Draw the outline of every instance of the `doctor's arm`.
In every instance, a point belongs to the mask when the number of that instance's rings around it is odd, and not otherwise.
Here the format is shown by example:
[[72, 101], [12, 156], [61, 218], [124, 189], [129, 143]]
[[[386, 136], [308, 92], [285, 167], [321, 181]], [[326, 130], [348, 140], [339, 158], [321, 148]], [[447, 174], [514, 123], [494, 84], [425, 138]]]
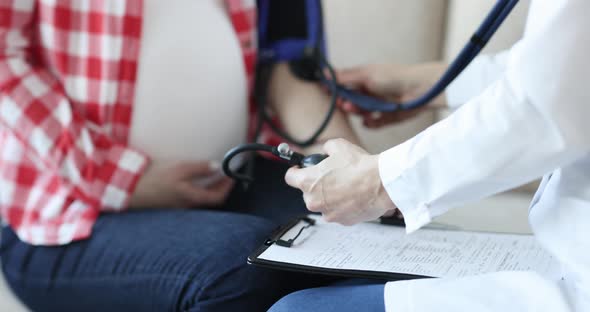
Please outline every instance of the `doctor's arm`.
[[[315, 167], [303, 170], [292, 169], [286, 176], [288, 184], [303, 189], [309, 209], [323, 213], [333, 221], [348, 223], [366, 221], [393, 206], [384, 199], [388, 198], [403, 212], [409, 232], [414, 231], [455, 206], [501, 192], [531, 181], [559, 167], [573, 162], [590, 151], [590, 142], [587, 138], [590, 128], [586, 118], [590, 113], [590, 106], [584, 104], [590, 101], [585, 79], [590, 69], [587, 57], [590, 53], [590, 42], [579, 38], [588, 38], [590, 23], [580, 12], [587, 10], [590, 3], [583, 1], [570, 1], [553, 11], [545, 26], [529, 29], [522, 41], [509, 52], [506, 69], [501, 77], [481, 94], [464, 105], [449, 117], [426, 130], [414, 138], [379, 155], [372, 155], [340, 141], [330, 142], [324, 146], [331, 157]], [[375, 180], [382, 183], [367, 183]], [[379, 198], [378, 205], [373, 198]]]
[[551, 14], [544, 26], [528, 30], [523, 40], [512, 49], [507, 59], [507, 66], [500, 78], [482, 93], [458, 109], [454, 114], [405, 143], [381, 154], [379, 158], [379, 170], [383, 184], [391, 198], [404, 214], [409, 231], [415, 230], [452, 207], [504, 191], [531, 181], [559, 167], [564, 166], [580, 158], [590, 151], [590, 142], [587, 138], [590, 128], [586, 118], [590, 113], [590, 107], [586, 104], [590, 99], [586, 84], [590, 66], [587, 60], [590, 50], [589, 33], [590, 23], [580, 12], [590, 9], [590, 4], [585, 1], [569, 1]]

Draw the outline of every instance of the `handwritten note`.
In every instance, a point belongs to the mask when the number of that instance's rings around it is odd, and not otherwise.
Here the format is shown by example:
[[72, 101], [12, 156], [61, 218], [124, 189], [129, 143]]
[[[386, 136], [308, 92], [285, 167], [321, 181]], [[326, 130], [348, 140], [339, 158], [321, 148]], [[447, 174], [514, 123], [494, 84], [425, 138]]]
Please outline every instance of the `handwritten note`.
[[[314, 217], [317, 221], [316, 225], [305, 230], [290, 249], [273, 245], [260, 255], [259, 259], [323, 268], [385, 272], [437, 277], [456, 277], [501, 271], [536, 271], [543, 274], [553, 274], [557, 266], [556, 261], [537, 243], [532, 235], [518, 235], [425, 229], [406, 236], [404, 228], [373, 223], [365, 223], [350, 227], [325, 223], [319, 217]], [[294, 236], [304, 224], [300, 223], [283, 235], [283, 239], [288, 239]]]

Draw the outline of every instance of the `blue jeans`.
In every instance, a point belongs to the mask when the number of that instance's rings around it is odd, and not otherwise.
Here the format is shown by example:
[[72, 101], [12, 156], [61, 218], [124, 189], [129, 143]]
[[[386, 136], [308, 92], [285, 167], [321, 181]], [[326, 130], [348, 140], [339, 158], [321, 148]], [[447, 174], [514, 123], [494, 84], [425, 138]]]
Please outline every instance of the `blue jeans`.
[[266, 160], [256, 159], [256, 180], [246, 192], [238, 187], [233, 190], [226, 204], [214, 210], [178, 210], [168, 209], [100, 215], [94, 227], [92, 235], [89, 239], [58, 247], [37, 247], [21, 242], [10, 228], [3, 228], [0, 255], [4, 273], [9, 284], [17, 296], [30, 308], [37, 311], [264, 311], [281, 297], [295, 290], [323, 285], [330, 282], [329, 278], [262, 269], [246, 265], [247, 256], [254, 251], [275, 228], [295, 216], [306, 212], [300, 193], [286, 186], [282, 181], [286, 166]]
[[313, 312], [385, 312], [384, 299], [384, 283], [371, 284], [372, 282], [362, 283], [355, 281], [342, 283], [334, 286], [303, 290], [288, 295], [275, 304], [268, 312], [296, 312], [300, 311]]

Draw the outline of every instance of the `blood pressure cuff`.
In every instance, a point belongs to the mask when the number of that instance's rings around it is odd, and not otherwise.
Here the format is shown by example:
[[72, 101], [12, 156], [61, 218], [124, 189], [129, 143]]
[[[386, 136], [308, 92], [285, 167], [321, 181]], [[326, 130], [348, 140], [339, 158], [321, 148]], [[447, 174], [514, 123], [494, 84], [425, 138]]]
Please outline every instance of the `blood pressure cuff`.
[[325, 41], [324, 38], [322, 10], [321, 0], [257, 0], [258, 10], [258, 27], [259, 34], [258, 43], [259, 53], [258, 60], [262, 63], [271, 63], [297, 61], [303, 58], [307, 49], [316, 48], [326, 55]]

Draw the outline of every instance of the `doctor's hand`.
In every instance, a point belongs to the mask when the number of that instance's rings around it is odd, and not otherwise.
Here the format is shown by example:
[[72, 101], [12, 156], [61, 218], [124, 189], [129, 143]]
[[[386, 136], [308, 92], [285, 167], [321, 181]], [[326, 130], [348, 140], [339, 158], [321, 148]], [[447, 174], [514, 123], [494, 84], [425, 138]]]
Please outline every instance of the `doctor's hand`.
[[329, 222], [335, 222], [347, 225], [351, 225], [362, 222], [374, 220], [385, 215], [391, 215], [396, 208], [382, 185], [378, 168], [378, 156], [369, 154], [361, 148], [343, 139], [331, 140], [324, 144], [324, 152], [331, 156], [316, 166], [304, 169], [292, 168], [287, 172], [285, 179], [288, 184], [303, 191], [305, 203], [310, 211], [322, 213], [325, 220]]
[[[335, 71], [339, 83], [367, 94], [387, 100], [399, 102], [407, 102], [420, 96], [433, 86], [446, 70], [447, 66], [443, 61], [416, 65], [373, 64]], [[369, 128], [378, 128], [388, 124], [400, 122], [416, 116], [427, 108], [441, 108], [446, 106], [446, 99], [443, 93], [426, 107], [410, 111], [403, 111], [387, 113], [369, 112], [362, 110], [349, 101], [341, 100], [339, 104], [344, 111], [360, 115], [363, 119], [363, 124]]]
[[[156, 163], [151, 164], [140, 179], [131, 197], [129, 205], [131, 209], [170, 208], [188, 208], [211, 207], [223, 204], [233, 187], [233, 180], [221, 175], [220, 166], [216, 163], [205, 161], [203, 162], [192, 162], [173, 165], [163, 165]], [[204, 184], [197, 181], [210, 179], [210, 184]]]

